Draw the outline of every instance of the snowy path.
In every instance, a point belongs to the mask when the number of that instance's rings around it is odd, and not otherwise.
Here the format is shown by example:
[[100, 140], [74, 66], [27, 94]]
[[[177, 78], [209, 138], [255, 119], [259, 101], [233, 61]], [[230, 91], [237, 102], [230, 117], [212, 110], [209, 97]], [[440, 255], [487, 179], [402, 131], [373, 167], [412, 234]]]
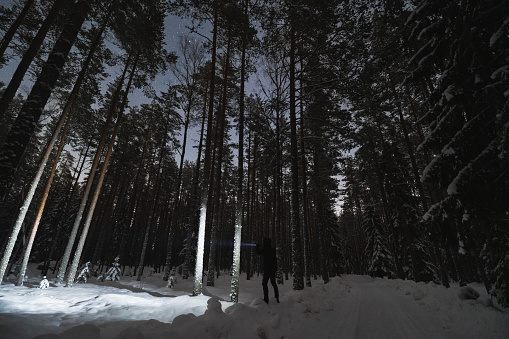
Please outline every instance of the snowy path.
[[340, 308], [335, 310], [339, 320], [330, 329], [330, 338], [336, 335], [347, 338], [424, 338], [440, 338], [447, 337], [445, 330], [441, 329], [439, 316], [428, 313], [415, 301], [399, 291], [383, 288], [375, 283], [370, 277], [360, 276], [350, 276], [345, 283], [349, 289], [347, 294], [342, 298]]
[[160, 273], [138, 282], [133, 278], [124, 278], [120, 282], [75, 284], [72, 289], [54, 286], [45, 290], [34, 288], [40, 278], [35, 277], [23, 287], [17, 287], [11, 282], [0, 285], [0, 339], [31, 339], [43, 334], [52, 334], [45, 338], [60, 339], [122, 339], [129, 338], [146, 339], [189, 338], [298, 339], [302, 338], [339, 339], [403, 338], [464, 339], [509, 339], [509, 310], [501, 310], [494, 307], [490, 298], [480, 284], [471, 284], [481, 295], [478, 300], [459, 300], [458, 295], [460, 288], [456, 283], [449, 289], [433, 283], [427, 284], [401, 280], [374, 279], [370, 277], [348, 275], [333, 278], [326, 285], [320, 280], [312, 280], [313, 287], [298, 291], [293, 291], [291, 280], [279, 286], [281, 304], [275, 304], [270, 287], [270, 301], [268, 305], [262, 301], [261, 276], [256, 276], [249, 280], [241, 278], [240, 301], [237, 305], [228, 301], [231, 279], [227, 273], [217, 278], [215, 287], [204, 287], [203, 295], [191, 298], [192, 280], [178, 279], [174, 289], [168, 289]]

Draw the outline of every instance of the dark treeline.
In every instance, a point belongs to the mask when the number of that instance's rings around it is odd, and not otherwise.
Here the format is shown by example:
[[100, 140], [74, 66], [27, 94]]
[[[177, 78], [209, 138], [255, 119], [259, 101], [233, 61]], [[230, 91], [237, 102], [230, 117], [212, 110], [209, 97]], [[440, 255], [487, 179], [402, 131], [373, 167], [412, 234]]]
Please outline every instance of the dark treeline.
[[[279, 262], [278, 284], [292, 277], [293, 289], [303, 289], [319, 276], [326, 282], [339, 274], [361, 274], [443, 284], [481, 282], [501, 306], [509, 307], [509, 168], [508, 164], [509, 88], [509, 2], [502, 0], [462, 1], [305, 1], [207, 0], [19, 1], [0, 9], [1, 50], [0, 67], [15, 64], [13, 73], [2, 77], [0, 107], [0, 280], [14, 272], [21, 286], [27, 262], [41, 263], [41, 272], [58, 271], [57, 280], [71, 287], [80, 264], [110, 265], [118, 255], [125, 273], [142, 276], [144, 266], [164, 273], [165, 280], [176, 267], [186, 280], [194, 277], [194, 294], [200, 294], [203, 273], [209, 286], [223, 269], [232, 273], [232, 300], [238, 300], [238, 275], [243, 271], [248, 279], [259, 271], [259, 262], [251, 247], [240, 243], [261, 243], [263, 236], [273, 238]], [[174, 34], [164, 23], [166, 15], [177, 15], [189, 21], [190, 35], [181, 37], [177, 46], [164, 46], [165, 34]], [[166, 88], [153, 87], [155, 76], [165, 76]], [[133, 103], [135, 91], [144, 95], [144, 104]], [[23, 79], [30, 89], [19, 86]]]

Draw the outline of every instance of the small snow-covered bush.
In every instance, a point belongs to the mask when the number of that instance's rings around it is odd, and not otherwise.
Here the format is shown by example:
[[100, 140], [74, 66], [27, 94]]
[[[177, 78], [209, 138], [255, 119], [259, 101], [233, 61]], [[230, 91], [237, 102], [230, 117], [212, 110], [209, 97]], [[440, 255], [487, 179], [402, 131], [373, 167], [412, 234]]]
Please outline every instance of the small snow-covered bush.
[[49, 281], [48, 281], [46, 276], [44, 276], [39, 285], [39, 288], [42, 289], [47, 289], [49, 286]]
[[478, 291], [473, 288], [469, 286], [465, 286], [459, 289], [458, 296], [460, 300], [477, 300], [480, 295]]
[[87, 262], [82, 270], [78, 276], [76, 280], [77, 283], [87, 283], [88, 279], [90, 276], [90, 269], [91, 263], [89, 262]]
[[106, 273], [106, 275], [105, 280], [110, 281], [114, 281], [119, 280], [121, 270], [120, 267], [119, 261], [120, 257], [118, 256], [117, 256], [111, 266]]

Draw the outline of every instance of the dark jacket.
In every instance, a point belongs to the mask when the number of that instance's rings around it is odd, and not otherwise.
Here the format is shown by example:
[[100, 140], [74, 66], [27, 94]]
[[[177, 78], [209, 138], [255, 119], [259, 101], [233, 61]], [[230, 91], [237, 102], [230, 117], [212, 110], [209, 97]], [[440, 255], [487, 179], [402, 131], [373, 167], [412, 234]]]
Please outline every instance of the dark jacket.
[[264, 244], [262, 249], [258, 244], [256, 247], [256, 253], [262, 256], [264, 274], [274, 274], [277, 270], [277, 260], [276, 253], [275, 249], [271, 247], [271, 240], [268, 238], [264, 238]]

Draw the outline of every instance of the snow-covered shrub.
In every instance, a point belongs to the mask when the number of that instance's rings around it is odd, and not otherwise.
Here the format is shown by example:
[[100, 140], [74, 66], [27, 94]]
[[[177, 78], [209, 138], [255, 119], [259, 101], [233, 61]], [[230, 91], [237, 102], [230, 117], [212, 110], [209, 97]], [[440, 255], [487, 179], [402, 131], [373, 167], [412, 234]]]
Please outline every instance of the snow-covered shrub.
[[169, 288], [173, 288], [174, 286], [175, 281], [176, 283], [176, 279], [174, 275], [172, 273], [168, 279], [168, 282], [167, 287]]
[[78, 276], [76, 280], [77, 283], [87, 283], [88, 279], [90, 276], [90, 269], [91, 263], [89, 262], [87, 262], [82, 270]]
[[106, 274], [105, 280], [112, 281], [120, 280], [119, 279], [121, 270], [120, 267], [119, 261], [120, 257], [118, 255], [114, 260], [111, 267], [108, 270]]
[[465, 286], [459, 289], [458, 296], [460, 300], [477, 300], [480, 295], [478, 291], [473, 288], [469, 286]]
[[46, 276], [43, 276], [43, 278], [40, 283], [39, 286], [40, 289], [45, 289], [49, 287], [49, 281], [48, 281]]

